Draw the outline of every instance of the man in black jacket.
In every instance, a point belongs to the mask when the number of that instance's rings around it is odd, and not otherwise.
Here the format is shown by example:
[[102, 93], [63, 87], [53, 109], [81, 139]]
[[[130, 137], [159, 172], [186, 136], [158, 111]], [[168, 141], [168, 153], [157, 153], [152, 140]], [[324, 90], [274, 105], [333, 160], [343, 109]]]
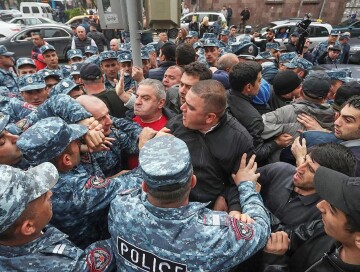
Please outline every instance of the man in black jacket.
[[228, 95], [228, 103], [230, 111], [235, 118], [245, 127], [253, 138], [253, 142], [258, 162], [266, 162], [267, 158], [276, 150], [289, 145], [292, 141], [292, 137], [287, 134], [282, 134], [271, 140], [266, 142], [261, 137], [262, 132], [264, 129], [264, 125], [260, 114], [252, 105], [250, 101], [251, 97], [257, 95], [260, 88], [262, 66], [255, 62], [240, 62], [232, 67], [229, 74], [229, 78], [231, 89]]
[[[280, 255], [284, 254], [289, 249], [288, 255], [294, 254], [297, 258], [291, 257], [289, 264], [292, 271], [304, 271], [308, 272], [325, 271], [329, 272], [344, 271], [360, 271], [360, 205], [358, 198], [360, 191], [360, 177], [350, 177], [330, 169], [310, 163], [310, 165], [316, 171], [314, 179], [315, 187], [317, 192], [323, 200], [316, 205], [322, 215], [322, 221], [318, 221], [307, 225], [301, 225], [291, 231], [285, 230], [289, 233], [291, 240], [287, 239], [288, 234], [282, 233], [272, 234], [265, 249], [269, 253]], [[288, 271], [287, 266], [282, 264], [281, 268], [277, 265], [277, 271]]]
[[158, 68], [150, 69], [149, 72], [148, 78], [155, 79], [162, 81], [163, 78], [166, 70], [167, 70], [167, 68], [171, 66], [176, 65], [175, 59], [176, 46], [175, 44], [171, 42], [166, 42], [160, 49], [160, 53], [159, 57], [160, 63]]
[[172, 134], [186, 142], [189, 149], [194, 170], [194, 173], [197, 177], [197, 184], [190, 193], [190, 201], [211, 202], [210, 208], [212, 208], [218, 196], [224, 192], [226, 188], [231, 187], [231, 190], [235, 192], [227, 203], [230, 211], [239, 209], [237, 198], [237, 189], [234, 185], [231, 177], [232, 173], [236, 173], [239, 167], [240, 158], [243, 153], [251, 154], [253, 151], [252, 139], [250, 135], [243, 126], [236, 121], [236, 119], [229, 115], [226, 110], [226, 93], [222, 84], [215, 80], [201, 80], [190, 88], [185, 97], [185, 102], [181, 107], [183, 114], [175, 116], [167, 123], [166, 127], [170, 129]]

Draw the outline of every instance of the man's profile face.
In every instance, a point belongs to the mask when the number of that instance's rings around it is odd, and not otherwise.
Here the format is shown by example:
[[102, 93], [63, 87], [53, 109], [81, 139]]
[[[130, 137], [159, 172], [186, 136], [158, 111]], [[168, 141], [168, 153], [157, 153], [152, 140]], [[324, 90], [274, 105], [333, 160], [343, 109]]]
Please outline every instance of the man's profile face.
[[42, 47], [40, 46], [44, 45], [44, 42], [42, 38], [38, 35], [32, 35], [32, 37], [31, 38], [34, 45], [34, 46], [38, 47]]
[[0, 62], [3, 67], [8, 69], [9, 68], [13, 66], [14, 65], [14, 61], [12, 57], [13, 56], [0, 56]]
[[360, 139], [360, 110], [357, 109], [348, 105], [346, 105], [341, 109], [340, 114], [340, 116], [335, 120], [334, 125], [334, 133], [337, 138], [344, 140], [351, 140]]
[[93, 114], [93, 117], [101, 124], [104, 131], [104, 135], [107, 136], [109, 135], [111, 131], [111, 127], [113, 123], [110, 117], [108, 108], [107, 107], [104, 103], [99, 103], [99, 105], [95, 108], [91, 110], [91, 114]]
[[13, 165], [19, 162], [22, 158], [22, 154], [20, 150], [16, 145], [16, 142], [19, 137], [18, 135], [14, 135], [9, 132], [5, 130], [3, 130], [0, 134], [0, 164], [9, 165]]
[[117, 41], [111, 41], [110, 44], [110, 49], [113, 51], [118, 51], [119, 49], [119, 45]]
[[207, 125], [206, 121], [207, 117], [207, 113], [205, 111], [205, 105], [204, 100], [190, 90], [187, 93], [185, 97], [185, 102], [180, 108], [183, 114], [183, 123], [184, 127], [195, 130], [203, 130], [203, 128]]
[[185, 103], [185, 97], [188, 92], [192, 86], [196, 83], [200, 81], [199, 77], [187, 74], [188, 73], [184, 72], [180, 80], [180, 84], [179, 91], [180, 101], [181, 105]]
[[321, 200], [317, 205], [317, 207], [320, 211], [322, 216], [322, 220], [324, 224], [324, 229], [327, 235], [333, 238], [337, 241], [343, 243], [351, 243], [353, 239], [350, 232], [346, 230], [347, 221], [345, 213], [335, 207], [325, 200]]
[[293, 178], [293, 182], [294, 186], [303, 190], [304, 191], [310, 191], [314, 190], [314, 177], [316, 170], [311, 167], [310, 162], [312, 162], [317, 166], [321, 166], [317, 163], [312, 161], [312, 160], [309, 154], [305, 156], [305, 161], [300, 165], [296, 168], [296, 172]]

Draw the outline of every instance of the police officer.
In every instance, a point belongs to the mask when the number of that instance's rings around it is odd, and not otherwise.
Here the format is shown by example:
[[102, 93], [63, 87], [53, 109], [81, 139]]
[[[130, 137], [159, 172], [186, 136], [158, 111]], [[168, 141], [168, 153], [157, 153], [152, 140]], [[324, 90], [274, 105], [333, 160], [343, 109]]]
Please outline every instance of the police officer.
[[89, 45], [90, 46], [85, 46], [85, 49], [84, 54], [86, 58], [88, 58], [93, 55], [97, 55], [99, 54], [98, 49], [98, 47]]
[[76, 84], [72, 79], [68, 78], [67, 78], [65, 79], [64, 79], [55, 86], [52, 91], [50, 95], [52, 96], [58, 94], [63, 94], [68, 95], [73, 98], [75, 99], [80, 96], [84, 94], [85, 94], [80, 85], [81, 84]]
[[114, 80], [118, 80], [120, 79], [119, 68], [118, 57], [115, 51], [105, 51], [100, 53], [100, 67], [103, 71], [104, 75], [105, 86], [106, 90], [114, 90], [116, 84]]
[[118, 57], [118, 61], [120, 66], [120, 70], [124, 73], [124, 90], [127, 91], [130, 89], [134, 89], [135, 87], [135, 82], [133, 78], [132, 77], [132, 67], [133, 69], [132, 62], [132, 56], [130, 51], [124, 51], [120, 53]]
[[294, 57], [289, 63], [285, 63], [284, 66], [288, 69], [290, 69], [294, 71], [303, 79], [308, 75], [309, 71], [313, 68], [313, 64], [307, 60], [301, 57]]
[[249, 214], [256, 222], [246, 223], [228, 216], [226, 212], [215, 212], [205, 208], [207, 203], [188, 202], [189, 191], [196, 185], [196, 178], [193, 174], [189, 151], [184, 141], [175, 137], [161, 136], [148, 141], [140, 151], [140, 167], [143, 178], [142, 191], [138, 189], [131, 192], [125, 192], [115, 198], [111, 204], [109, 216], [109, 228], [117, 266], [125, 267], [127, 271], [138, 271], [144, 269], [153, 269], [152, 271], [214, 271], [226, 271], [248, 258], [263, 247], [270, 233], [269, 218], [259, 195], [255, 190], [254, 182], [257, 178], [254, 162], [254, 156], [246, 166], [246, 154], [242, 159], [240, 169], [233, 177], [238, 188], [243, 212]]
[[24, 132], [17, 141], [17, 145], [28, 160], [30, 164], [37, 165], [45, 161], [51, 161], [57, 168], [60, 176], [59, 181], [53, 188], [53, 205], [54, 215], [52, 220], [52, 224], [68, 235], [73, 242], [78, 246], [82, 248], [93, 242], [106, 238], [108, 234], [106, 225], [107, 211], [110, 201], [116, 196], [119, 191], [139, 186], [140, 179], [135, 172], [130, 172], [111, 179], [100, 177], [96, 174], [96, 168], [93, 173], [89, 173], [89, 168], [85, 168], [85, 164], [94, 164], [95, 162], [90, 155], [87, 162], [83, 157], [80, 163], [80, 153], [79, 140], [87, 131], [86, 127], [79, 125], [67, 125], [61, 118], [53, 117], [41, 120]]
[[81, 84], [80, 72], [81, 66], [82, 68], [83, 63], [75, 63], [71, 65], [70, 70], [70, 79], [71, 77], [73, 81], [77, 84]]
[[204, 53], [205, 55], [206, 61], [209, 67], [216, 67], [218, 59], [221, 55], [220, 46], [219, 41], [216, 39], [211, 39], [206, 39], [203, 44]]
[[56, 50], [52, 45], [48, 44], [44, 45], [40, 48], [40, 50], [42, 55], [47, 66], [45, 68], [49, 69], [50, 70], [58, 70], [61, 72], [62, 78], [65, 78], [69, 76], [70, 74], [70, 70], [63, 65], [60, 65], [58, 60], [58, 56], [56, 52]]
[[47, 69], [43, 69], [37, 72], [37, 74], [41, 76], [45, 80], [46, 88], [48, 92], [51, 92], [52, 88], [62, 80], [62, 74], [60, 70], [53, 70]]
[[198, 32], [196, 31], [189, 31], [188, 36], [187, 34], [185, 42], [190, 44], [192, 45], [196, 42], [198, 41]]
[[27, 74], [32, 74], [36, 73], [36, 66], [34, 60], [30, 59], [32, 58], [27, 58], [23, 57], [25, 58], [19, 58], [16, 63], [16, 69], [19, 77], [20, 77]]
[[14, 53], [13, 52], [9, 52], [5, 46], [4, 45], [0, 45], [0, 85], [8, 88], [9, 92], [8, 96], [11, 97], [16, 97], [21, 98], [19, 91], [18, 83], [17, 80], [18, 80], [16, 74], [11, 70], [14, 65], [14, 62], [13, 57]]
[[138, 139], [142, 130], [142, 128], [136, 123], [124, 118], [117, 118], [109, 115], [109, 111], [104, 102], [94, 96], [84, 95], [76, 99], [86, 110], [92, 114], [95, 119], [99, 121], [104, 131], [104, 135], [109, 138], [113, 138], [114, 140], [109, 148], [111, 150], [102, 151], [93, 153], [94, 157], [99, 164], [106, 177], [112, 176], [127, 168], [127, 155], [135, 154], [139, 154], [138, 143]]
[[89, 249], [90, 253], [86, 254], [80, 249], [76, 247], [68, 240], [66, 235], [54, 227], [48, 224], [52, 216], [51, 190], [57, 182], [59, 176], [57, 170], [51, 163], [45, 162], [38, 166], [25, 171], [5, 165], [0, 165], [2, 190], [0, 200], [1, 207], [0, 226], [0, 269], [3, 271], [60, 271], [92, 271], [91, 268], [96, 266], [102, 269], [98, 271], [104, 271], [111, 266], [111, 256], [107, 248], [97, 247], [97, 250], [102, 253], [105, 252], [102, 259], [98, 258], [93, 258], [93, 246]]
[[66, 55], [67, 55], [68, 63], [70, 65], [74, 63], [82, 62], [83, 60], [83, 55], [80, 49], [72, 49], [68, 51]]
[[338, 89], [345, 83], [355, 80], [351, 77], [351, 70], [348, 68], [337, 68], [339, 69], [327, 70], [325, 71], [330, 78], [332, 87], [327, 97], [328, 101], [328, 103], [332, 104]]
[[40, 76], [36, 74], [29, 74], [19, 78], [19, 88], [24, 101], [28, 103], [33, 106], [37, 107], [43, 103], [48, 98], [49, 92], [45, 89], [46, 85], [44, 79]]
[[[331, 31], [327, 41], [321, 42], [317, 45], [313, 51], [313, 56], [314, 64], [319, 64], [318, 61], [319, 58], [326, 52], [327, 52], [329, 46], [332, 45], [336, 45], [340, 47], [341, 49], [341, 46], [339, 42], [338, 43], [338, 38], [340, 34], [340, 31], [332, 29]], [[338, 56], [339, 60], [341, 56], [339, 54]]]
[[337, 45], [329, 45], [329, 46], [326, 52], [323, 53], [317, 60], [318, 64], [335, 64], [335, 66], [340, 63], [340, 59], [339, 56], [341, 55], [342, 51], [341, 46]]

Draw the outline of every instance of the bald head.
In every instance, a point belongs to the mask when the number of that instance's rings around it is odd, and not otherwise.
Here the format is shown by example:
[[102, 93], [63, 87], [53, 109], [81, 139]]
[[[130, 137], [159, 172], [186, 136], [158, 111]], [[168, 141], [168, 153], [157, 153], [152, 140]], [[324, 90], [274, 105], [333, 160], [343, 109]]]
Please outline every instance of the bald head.
[[78, 26], [76, 29], [77, 34], [78, 38], [82, 40], [86, 38], [86, 31], [84, 27], [82, 26]]
[[220, 70], [225, 70], [223, 71], [229, 72], [231, 68], [239, 62], [239, 60], [237, 56], [235, 54], [231, 53], [227, 53], [220, 57], [217, 64], [217, 68]]
[[106, 104], [100, 99], [94, 96], [88, 95], [82, 95], [76, 99], [89, 113], [93, 114], [93, 113], [97, 108], [105, 106], [106, 108]]
[[119, 40], [117, 39], [112, 39], [110, 42], [110, 49], [113, 51], [118, 51], [119, 49]]
[[105, 136], [109, 135], [111, 131], [112, 121], [109, 114], [109, 111], [105, 103], [100, 99], [94, 96], [88, 95], [82, 95], [76, 99], [88, 112], [92, 114], [95, 119], [101, 124], [104, 131]]

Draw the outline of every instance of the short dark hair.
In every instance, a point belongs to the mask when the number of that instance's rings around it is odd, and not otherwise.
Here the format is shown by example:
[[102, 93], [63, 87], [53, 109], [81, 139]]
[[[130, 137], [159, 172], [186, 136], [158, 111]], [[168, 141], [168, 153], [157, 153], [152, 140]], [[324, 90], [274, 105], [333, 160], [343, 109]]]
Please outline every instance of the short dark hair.
[[210, 69], [203, 63], [197, 62], [193, 62], [189, 64], [184, 66], [184, 73], [185, 73], [189, 75], [199, 77], [199, 80], [204, 80], [211, 79], [212, 77], [212, 73]]
[[346, 101], [343, 105], [344, 106], [348, 105], [349, 106], [354, 108], [360, 110], [360, 96], [358, 95], [354, 96], [353, 96]]
[[360, 232], [360, 227], [356, 222], [351, 216], [352, 215], [345, 214], [346, 218], [346, 222], [347, 221], [345, 225], [345, 229], [350, 233]]
[[181, 43], [183, 44], [178, 45], [176, 49], [175, 56], [177, 65], [182, 66], [189, 64], [195, 61], [196, 57], [196, 52], [192, 45], [185, 43]]
[[184, 184], [176, 184], [160, 187], [162, 188], [152, 188], [148, 186], [148, 194], [149, 194], [155, 198], [160, 202], [163, 204], [167, 204], [182, 200], [188, 197], [191, 189], [190, 186], [192, 176], [191, 174], [188, 181]]
[[227, 98], [225, 89], [223, 85], [217, 80], [210, 79], [208, 80], [202, 80], [193, 85], [190, 90], [191, 91], [204, 100], [205, 104], [205, 111], [208, 113], [216, 113], [218, 117], [223, 116], [226, 108], [227, 102]]
[[357, 161], [355, 156], [350, 149], [340, 144], [332, 143], [319, 144], [320, 145], [309, 148], [308, 152], [312, 160], [323, 166], [339, 172], [351, 177], [355, 176], [356, 167], [357, 165]]
[[27, 205], [25, 209], [13, 224], [6, 229], [6, 230], [1, 233], [0, 234], [0, 240], [3, 241], [11, 241], [14, 237], [16, 229], [26, 220], [32, 219], [35, 218], [35, 214], [34, 209], [33, 209], [31, 204], [34, 200], [30, 202]]
[[166, 61], [175, 61], [175, 57], [176, 45], [173, 43], [171, 42], [167, 42], [160, 48], [162, 55], [164, 55]]
[[232, 67], [230, 70], [229, 75], [229, 80], [232, 90], [241, 92], [243, 91], [245, 86], [250, 83], [252, 85], [254, 85], [258, 77], [258, 73], [262, 71], [262, 67], [259, 63], [251, 61], [247, 61], [249, 62], [240, 62]]

